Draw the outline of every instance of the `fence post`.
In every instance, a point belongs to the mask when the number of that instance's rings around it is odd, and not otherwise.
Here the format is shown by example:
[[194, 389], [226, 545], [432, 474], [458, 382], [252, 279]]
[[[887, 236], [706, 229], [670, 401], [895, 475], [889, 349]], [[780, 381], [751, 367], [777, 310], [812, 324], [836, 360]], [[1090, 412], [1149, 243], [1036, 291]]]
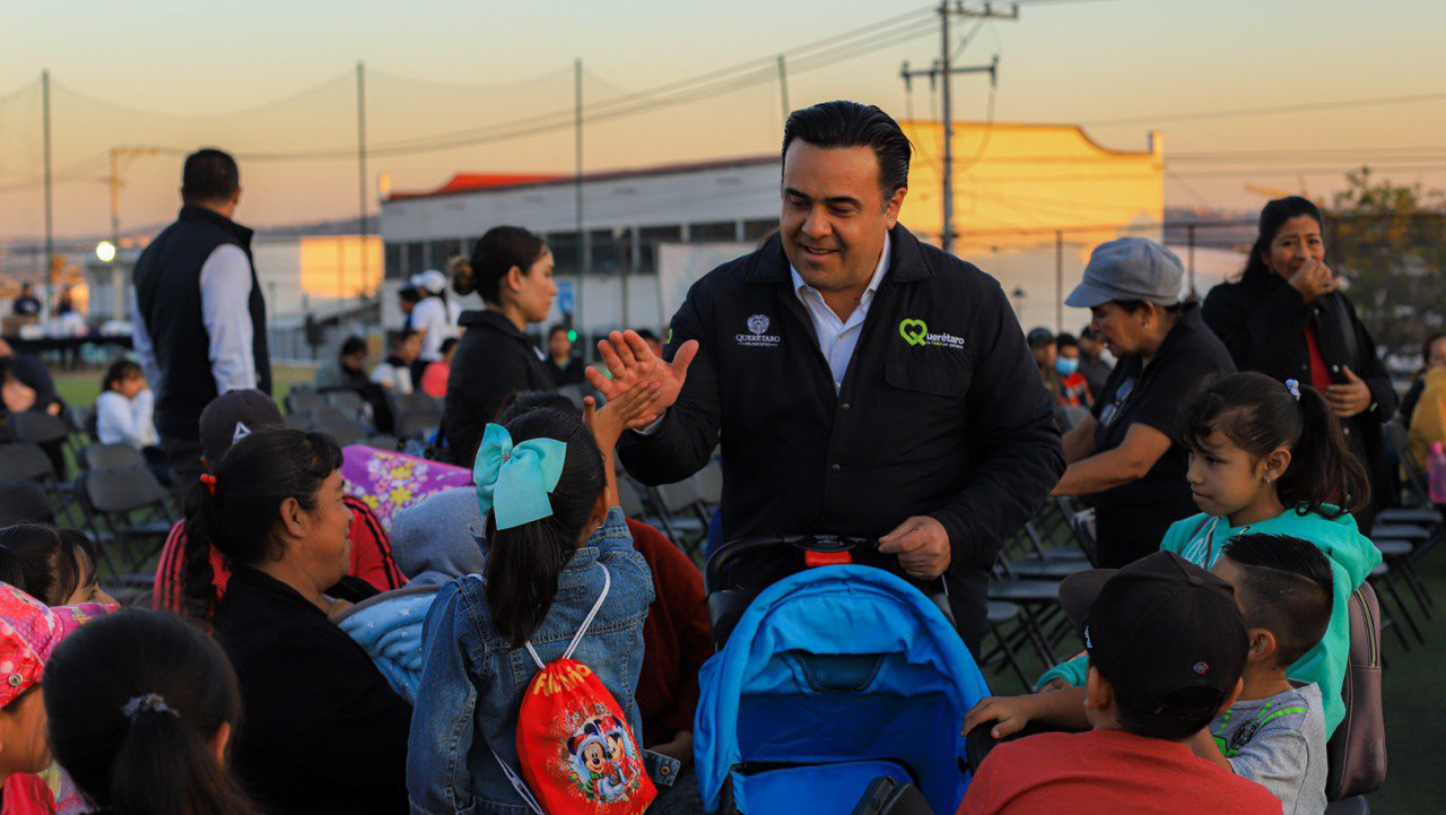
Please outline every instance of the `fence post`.
[[1064, 287], [1063, 280], [1063, 241], [1062, 230], [1055, 230], [1056, 256], [1056, 278], [1055, 282], [1056, 292], [1056, 334], [1062, 332], [1063, 328]]
[[1196, 286], [1195, 269], [1196, 224], [1190, 223], [1187, 229], [1188, 273], [1188, 278], [1190, 295], [1192, 299], [1199, 297]]

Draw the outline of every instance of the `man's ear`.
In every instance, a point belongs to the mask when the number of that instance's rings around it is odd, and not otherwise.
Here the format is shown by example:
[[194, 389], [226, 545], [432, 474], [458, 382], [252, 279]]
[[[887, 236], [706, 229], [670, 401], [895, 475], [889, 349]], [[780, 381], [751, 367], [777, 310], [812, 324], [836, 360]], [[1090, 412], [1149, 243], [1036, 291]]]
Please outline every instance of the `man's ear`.
[[902, 205], [907, 193], [907, 187], [902, 187], [897, 190], [894, 193], [886, 203], [884, 215], [886, 228], [891, 229], [897, 224], [899, 217]]

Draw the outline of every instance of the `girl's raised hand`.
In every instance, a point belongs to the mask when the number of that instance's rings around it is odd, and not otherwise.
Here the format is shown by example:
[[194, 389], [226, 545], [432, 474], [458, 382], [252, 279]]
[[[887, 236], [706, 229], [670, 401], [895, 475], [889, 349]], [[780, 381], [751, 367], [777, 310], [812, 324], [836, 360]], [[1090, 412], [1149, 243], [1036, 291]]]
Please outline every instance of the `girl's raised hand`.
[[593, 432], [597, 444], [605, 451], [612, 451], [623, 431], [635, 425], [654, 411], [661, 387], [660, 383], [643, 381], [634, 383], [624, 391], [618, 394], [602, 408], [598, 408], [595, 397], [585, 397], [583, 421]]

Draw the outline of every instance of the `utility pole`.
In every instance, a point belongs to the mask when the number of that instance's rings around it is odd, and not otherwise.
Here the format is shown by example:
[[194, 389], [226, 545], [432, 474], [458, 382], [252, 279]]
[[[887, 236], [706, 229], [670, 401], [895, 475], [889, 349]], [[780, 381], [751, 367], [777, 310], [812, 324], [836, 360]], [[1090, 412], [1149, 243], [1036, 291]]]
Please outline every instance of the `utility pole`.
[[590, 243], [584, 225], [583, 168], [583, 83], [582, 62], [579, 57], [575, 62], [575, 186], [577, 249], [576, 279], [573, 296], [573, 323], [580, 331], [580, 336], [586, 337], [585, 327], [582, 321], [583, 307], [583, 285], [584, 275], [590, 263]]
[[[361, 269], [363, 290], [369, 290], [369, 247], [368, 243], [369, 231], [367, 199], [366, 131], [364, 62], [358, 60], [356, 77], [357, 101], [359, 213]], [[339, 297], [345, 299], [345, 291], [340, 291]]]
[[778, 69], [783, 121], [785, 125], [791, 113], [788, 90], [787, 80], [786, 59], [785, 55], [781, 54], [778, 57]]
[[997, 80], [998, 56], [988, 66], [952, 67], [950, 28], [950, 17], [1015, 20], [1019, 17], [1017, 5], [1012, 5], [1009, 14], [995, 12], [992, 3], [985, 3], [982, 10], [967, 9], [961, 0], [951, 3], [943, 0], [938, 8], [941, 24], [941, 57], [928, 69], [911, 71], [907, 62], [900, 71], [907, 88], [914, 77], [924, 76], [929, 78], [931, 85], [941, 79], [943, 142], [942, 192], [943, 202], [941, 245], [946, 252], [952, 252], [955, 237], [954, 218], [952, 123], [953, 119], [951, 81], [954, 74], [989, 73], [992, 82]]
[[[44, 270], [48, 293], [53, 283], [54, 259], [52, 187], [52, 160], [50, 94], [49, 71], [45, 70], [42, 75], [43, 152], [44, 156], [44, 223], [45, 227], [44, 244]], [[47, 293], [45, 308], [49, 309], [49, 297]]]

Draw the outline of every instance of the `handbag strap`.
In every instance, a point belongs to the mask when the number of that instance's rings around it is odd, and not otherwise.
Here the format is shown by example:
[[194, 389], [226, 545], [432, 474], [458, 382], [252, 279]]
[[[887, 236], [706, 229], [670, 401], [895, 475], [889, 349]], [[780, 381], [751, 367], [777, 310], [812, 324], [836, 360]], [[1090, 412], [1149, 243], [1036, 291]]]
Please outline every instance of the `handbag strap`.
[[[611, 579], [609, 570], [603, 564], [598, 563], [604, 574], [604, 585], [599, 597], [595, 602], [561, 658], [570, 659], [603, 606], [610, 590]], [[528, 806], [538, 815], [546, 815], [525, 782], [501, 757], [494, 748], [489, 745], [495, 760], [515, 790]], [[530, 642], [524, 643], [527, 651], [541, 671], [546, 667]]]
[[[600, 595], [592, 607], [561, 658], [565, 660], [570, 659], [575, 650], [581, 642], [587, 631], [600, 611], [610, 591], [610, 573], [605, 565], [598, 563], [604, 574], [604, 585]], [[544, 669], [545, 665], [529, 641], [525, 645], [526, 649], [539, 669]]]

